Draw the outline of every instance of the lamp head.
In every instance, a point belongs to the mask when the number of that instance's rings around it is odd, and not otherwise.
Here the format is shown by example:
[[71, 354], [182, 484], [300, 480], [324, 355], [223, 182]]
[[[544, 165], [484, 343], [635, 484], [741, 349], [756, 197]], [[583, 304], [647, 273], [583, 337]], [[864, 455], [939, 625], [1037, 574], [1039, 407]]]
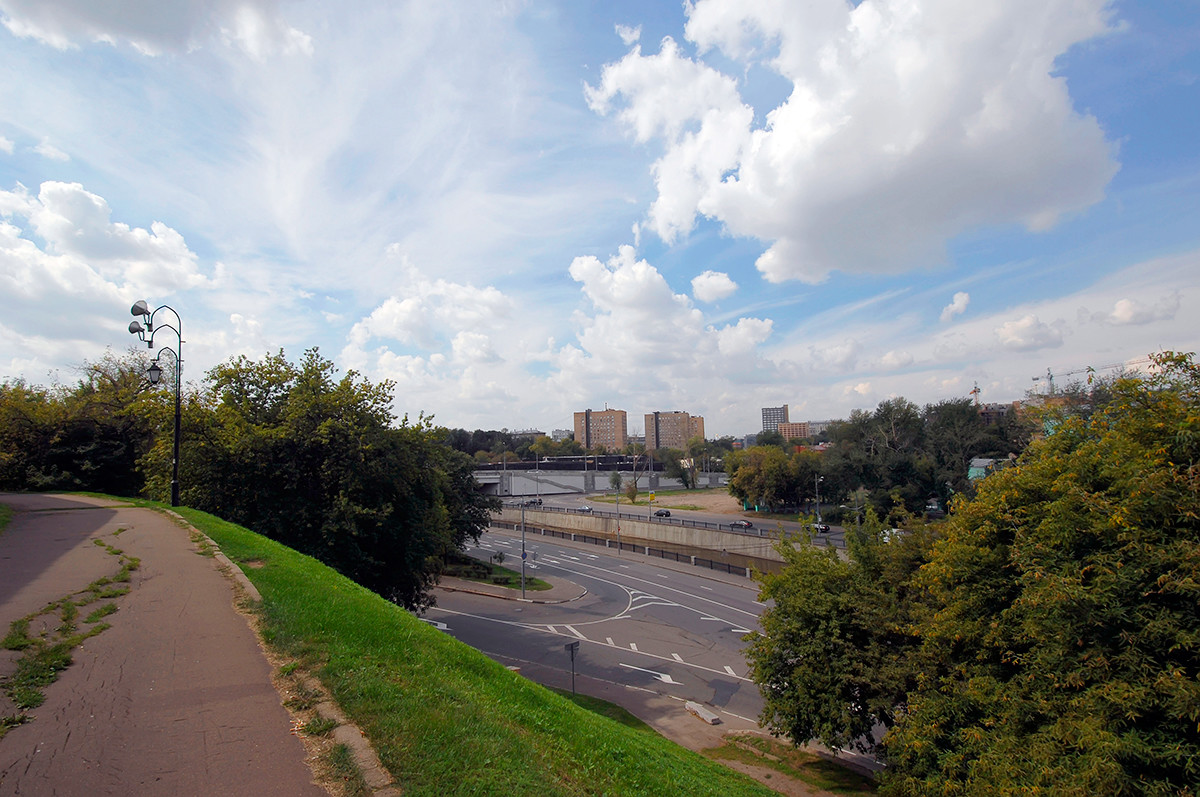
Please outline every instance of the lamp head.
[[139, 321], [136, 319], [130, 322], [128, 329], [131, 334], [141, 334], [145, 332], [145, 329]]
[[138, 300], [131, 308], [131, 314], [135, 316], [146, 316], [150, 314], [148, 306], [145, 300]]
[[161, 381], [162, 375], [162, 370], [157, 361], [153, 361], [147, 369], [147, 373], [149, 380], [152, 385], [157, 385]]

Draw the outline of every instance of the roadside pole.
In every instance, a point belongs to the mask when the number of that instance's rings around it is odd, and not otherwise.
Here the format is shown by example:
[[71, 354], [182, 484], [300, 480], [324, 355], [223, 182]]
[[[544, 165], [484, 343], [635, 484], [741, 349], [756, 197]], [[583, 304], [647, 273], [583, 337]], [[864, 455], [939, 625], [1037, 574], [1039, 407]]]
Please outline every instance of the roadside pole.
[[525, 508], [524, 501], [522, 501], [521, 514], [521, 596], [523, 601], [525, 599], [526, 581], [526, 552], [525, 533], [526, 529], [525, 522]]

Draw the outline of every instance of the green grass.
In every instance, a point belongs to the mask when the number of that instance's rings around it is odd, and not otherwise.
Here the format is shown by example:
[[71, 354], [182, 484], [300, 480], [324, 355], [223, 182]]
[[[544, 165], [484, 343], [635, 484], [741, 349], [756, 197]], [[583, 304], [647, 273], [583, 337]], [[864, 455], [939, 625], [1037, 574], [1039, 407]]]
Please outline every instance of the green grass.
[[278, 650], [311, 668], [350, 718], [362, 729], [406, 795], [503, 794], [576, 795], [718, 794], [727, 797], [771, 794], [761, 785], [657, 735], [633, 729], [584, 708], [520, 676], [307, 557], [246, 530], [194, 510], [182, 509], [178, 512], [211, 537], [234, 562], [257, 561], [246, 573], [262, 595], [263, 637]]
[[789, 778], [802, 781], [814, 787], [836, 794], [875, 794], [876, 787], [872, 779], [810, 752], [796, 748], [777, 739], [747, 735], [736, 737], [728, 737], [722, 746], [703, 751], [704, 755], [719, 760], [729, 760], [770, 768]]
[[11, 506], [0, 503], [0, 534], [2, 534], [4, 530], [12, 519], [13, 513]]

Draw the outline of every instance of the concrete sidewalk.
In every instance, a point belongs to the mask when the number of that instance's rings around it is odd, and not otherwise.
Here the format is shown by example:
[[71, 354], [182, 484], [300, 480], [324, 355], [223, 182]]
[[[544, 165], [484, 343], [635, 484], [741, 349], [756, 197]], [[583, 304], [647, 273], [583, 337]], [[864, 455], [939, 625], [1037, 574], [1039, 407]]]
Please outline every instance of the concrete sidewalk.
[[[137, 557], [141, 563], [130, 575], [128, 594], [99, 600], [79, 609], [78, 631], [93, 627], [85, 616], [106, 603], [117, 608], [102, 621], [112, 625], [72, 650], [73, 662], [54, 683], [42, 688], [46, 702], [28, 712], [32, 719], [10, 730], [0, 742], [0, 795], [324, 795], [327, 791], [314, 783], [301, 740], [291, 733], [291, 720], [271, 682], [269, 666], [252, 629], [234, 607], [232, 582], [217, 570], [213, 558], [200, 555], [187, 530], [159, 512], [78, 496], [5, 494], [0, 501], [14, 507], [15, 517], [0, 537], [0, 635], [8, 632], [10, 624], [118, 572], [122, 558]], [[31, 635], [44, 628], [49, 634], [62, 620], [54, 613], [42, 615], [31, 624]], [[21, 652], [0, 650], [0, 678], [10, 675]], [[0, 696], [0, 715], [12, 713], [13, 705]]]

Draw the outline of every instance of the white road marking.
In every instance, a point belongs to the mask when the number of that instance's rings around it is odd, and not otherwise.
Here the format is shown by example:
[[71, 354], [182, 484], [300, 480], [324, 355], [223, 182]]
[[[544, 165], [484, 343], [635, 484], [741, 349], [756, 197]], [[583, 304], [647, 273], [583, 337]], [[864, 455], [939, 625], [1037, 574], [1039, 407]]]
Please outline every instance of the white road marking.
[[714, 591], [713, 588], [702, 585], [696, 585], [700, 588], [709, 591]]
[[549, 631], [549, 632], [553, 634], [557, 634], [558, 632], [553, 625], [547, 625], [546, 627]]
[[[545, 633], [548, 626], [525, 623], [480, 615], [439, 607], [431, 607], [428, 611], [469, 618], [480, 621], [493, 623]], [[683, 662], [683, 666], [696, 670], [721, 675], [727, 675], [727, 673], [694, 663]], [[631, 644], [632, 652], [636, 652], [642, 656], [670, 663], [679, 664], [661, 655], [636, 650], [636, 644]], [[735, 676], [740, 680], [750, 683], [750, 679], [742, 676]], [[554, 631], [553, 634], [562, 637], [567, 637], [565, 633]], [[586, 640], [591, 644], [605, 644], [598, 641]]]
[[737, 677], [737, 676], [736, 672], [729, 666], [727, 664], [724, 668], [727, 673], [732, 676]]
[[630, 649], [633, 651], [637, 652], [638, 648], [636, 643], [630, 643]]
[[624, 569], [630, 569], [628, 565], [620, 564], [619, 563], [618, 567]]
[[721, 618], [710, 616], [703, 616], [699, 618], [702, 621], [715, 621], [722, 622]]
[[568, 624], [564, 625], [564, 627], [578, 638], [581, 639], [586, 639], [588, 638], [581, 633], [572, 626]]
[[751, 629], [739, 628], [735, 627], [730, 629], [733, 633], [747, 634], [752, 632]]
[[611, 646], [615, 646], [614, 640], [610, 637], [606, 637], [607, 644]]
[[671, 655], [676, 661], [683, 662], [683, 661], [682, 657], [678, 654], [676, 653], [672, 653]]
[[446, 631], [450, 631], [449, 627], [444, 623], [434, 620], [426, 618], [420, 618], [425, 622], [433, 626], [439, 630]]
[[676, 681], [668, 674], [658, 672], [622, 663], [620, 663], [619, 666], [639, 671], [650, 674], [656, 679], [666, 684], [681, 685]]

